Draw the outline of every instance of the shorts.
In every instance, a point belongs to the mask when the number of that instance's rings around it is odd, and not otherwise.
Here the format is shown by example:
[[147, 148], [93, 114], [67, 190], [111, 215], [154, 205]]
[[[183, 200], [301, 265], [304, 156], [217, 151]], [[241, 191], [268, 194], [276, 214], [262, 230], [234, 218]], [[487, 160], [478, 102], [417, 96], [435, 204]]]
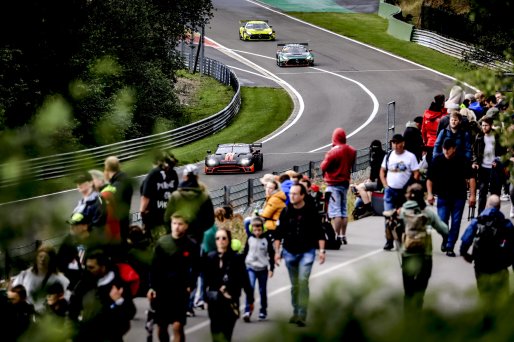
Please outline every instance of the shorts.
[[328, 210], [328, 214], [329, 218], [342, 217], [348, 217], [347, 212], [347, 199], [348, 187], [344, 186], [329, 186], [326, 188], [326, 192], [332, 192], [329, 201]]
[[[178, 322], [185, 325], [187, 320], [187, 312], [189, 296], [188, 292], [184, 292], [183, 296], [162, 296], [157, 300], [152, 303], [152, 307], [154, 308], [155, 312], [154, 320], [155, 324], [162, 326], [166, 326]], [[159, 293], [156, 295], [159, 296]]]

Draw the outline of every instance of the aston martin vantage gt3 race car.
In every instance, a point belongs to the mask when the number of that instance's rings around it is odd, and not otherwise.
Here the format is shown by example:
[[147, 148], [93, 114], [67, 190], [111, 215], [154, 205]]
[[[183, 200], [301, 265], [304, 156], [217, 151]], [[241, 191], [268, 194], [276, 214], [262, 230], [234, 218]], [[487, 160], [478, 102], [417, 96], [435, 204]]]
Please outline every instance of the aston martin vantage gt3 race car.
[[286, 66], [314, 66], [314, 56], [312, 52], [308, 47], [308, 43], [287, 43], [285, 44], [277, 44], [276, 61], [277, 65], [281, 67]]
[[276, 34], [272, 27], [268, 25], [268, 20], [240, 20], [239, 35], [240, 40], [275, 40]]
[[252, 173], [263, 169], [263, 155], [259, 148], [262, 148], [262, 143], [247, 144], [241, 143], [234, 143], [232, 144], [218, 144], [217, 149], [213, 155], [210, 150], [207, 151], [207, 155], [205, 159], [205, 174], [224, 173]]

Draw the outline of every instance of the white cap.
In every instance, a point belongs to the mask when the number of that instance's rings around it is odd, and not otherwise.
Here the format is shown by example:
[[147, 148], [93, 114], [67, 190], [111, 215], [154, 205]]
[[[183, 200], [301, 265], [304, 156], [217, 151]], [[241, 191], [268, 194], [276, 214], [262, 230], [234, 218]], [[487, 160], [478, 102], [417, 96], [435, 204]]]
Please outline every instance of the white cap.
[[197, 166], [193, 164], [189, 164], [185, 166], [183, 170], [183, 175], [186, 176], [190, 174], [197, 176], [199, 175], [199, 170]]

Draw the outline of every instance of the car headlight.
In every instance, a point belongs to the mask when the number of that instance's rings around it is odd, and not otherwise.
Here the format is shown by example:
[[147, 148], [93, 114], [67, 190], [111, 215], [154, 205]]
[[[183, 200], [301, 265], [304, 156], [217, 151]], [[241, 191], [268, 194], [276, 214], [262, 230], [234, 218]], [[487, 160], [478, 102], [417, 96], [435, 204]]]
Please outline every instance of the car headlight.
[[248, 158], [242, 158], [240, 161], [241, 165], [246, 166], [250, 164], [251, 162], [252, 161]]
[[306, 59], [308, 60], [312, 60], [313, 58], [312, 54], [311, 56], [310, 54], [309, 57], [308, 55]]
[[251, 33], [247, 30], [245, 30], [245, 32], [247, 35], [251, 35]]
[[283, 56], [282, 54], [281, 59], [282, 59], [286, 61], [289, 59], [287, 56]]
[[211, 158], [207, 160], [207, 166], [215, 166], [217, 164], [217, 160], [215, 159]]

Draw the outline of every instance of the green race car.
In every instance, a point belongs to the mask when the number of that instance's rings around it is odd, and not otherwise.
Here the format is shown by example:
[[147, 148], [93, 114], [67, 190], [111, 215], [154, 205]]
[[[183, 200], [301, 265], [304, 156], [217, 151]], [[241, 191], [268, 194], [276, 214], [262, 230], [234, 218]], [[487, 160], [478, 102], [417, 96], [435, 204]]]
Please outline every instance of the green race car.
[[279, 67], [290, 66], [314, 66], [314, 56], [312, 52], [308, 47], [308, 43], [287, 43], [285, 44], [277, 44], [276, 62]]
[[272, 27], [268, 25], [268, 20], [240, 20], [239, 35], [239, 39], [244, 40], [276, 40], [276, 34]]

